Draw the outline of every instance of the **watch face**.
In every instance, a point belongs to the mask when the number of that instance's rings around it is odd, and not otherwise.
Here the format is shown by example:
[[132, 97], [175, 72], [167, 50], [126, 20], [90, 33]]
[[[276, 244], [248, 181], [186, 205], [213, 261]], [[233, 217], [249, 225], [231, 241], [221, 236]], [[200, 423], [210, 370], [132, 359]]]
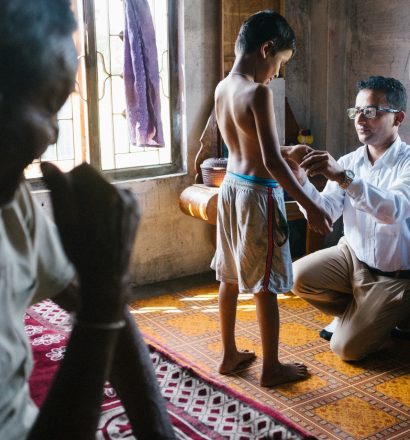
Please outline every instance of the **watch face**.
[[346, 189], [354, 179], [355, 175], [353, 171], [348, 169], [344, 170], [344, 178], [342, 182], [338, 184], [344, 189]]
[[347, 178], [352, 179], [354, 179], [355, 175], [353, 171], [348, 169], [346, 171], [345, 169], [345, 174]]

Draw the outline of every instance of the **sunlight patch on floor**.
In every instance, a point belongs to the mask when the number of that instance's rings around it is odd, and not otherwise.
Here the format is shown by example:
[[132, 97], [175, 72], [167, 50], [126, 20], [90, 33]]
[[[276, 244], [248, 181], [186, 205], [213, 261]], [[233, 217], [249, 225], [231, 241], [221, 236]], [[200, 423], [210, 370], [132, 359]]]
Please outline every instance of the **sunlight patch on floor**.
[[218, 297], [218, 294], [216, 293], [206, 293], [208, 294], [203, 294], [195, 295], [191, 297], [182, 298], [181, 301], [187, 302], [192, 301], [208, 301], [213, 300]]
[[207, 307], [203, 309], [202, 308], [202, 312], [207, 313], [217, 313], [219, 312], [219, 308], [216, 306], [212, 307]]
[[254, 312], [256, 309], [256, 305], [239, 305], [238, 304], [237, 309], [242, 311], [245, 312], [249, 311], [250, 312]]
[[144, 307], [140, 308], [137, 310], [131, 310], [130, 313], [133, 314], [139, 314], [156, 313], [160, 312], [167, 313], [179, 313], [183, 311], [175, 307], [158, 306], [154, 306], [152, 307]]
[[253, 299], [254, 295], [252, 294], [239, 294], [238, 299], [240, 301], [244, 301]]

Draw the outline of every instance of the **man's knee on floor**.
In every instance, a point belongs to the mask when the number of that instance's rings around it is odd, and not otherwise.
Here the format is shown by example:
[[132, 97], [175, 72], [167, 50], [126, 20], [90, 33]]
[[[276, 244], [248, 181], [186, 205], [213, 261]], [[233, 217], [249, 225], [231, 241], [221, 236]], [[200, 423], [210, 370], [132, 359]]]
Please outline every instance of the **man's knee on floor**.
[[293, 263], [293, 286], [291, 290], [294, 294], [298, 296], [303, 297], [305, 293], [310, 290], [308, 286], [309, 285], [308, 281], [311, 275], [310, 270], [308, 270], [308, 265], [301, 263], [299, 259], [298, 261]]
[[333, 336], [330, 342], [330, 347], [332, 351], [344, 361], [357, 361], [362, 359], [368, 354], [365, 350], [365, 345], [362, 341], [358, 341], [357, 338], [347, 340], [345, 339], [337, 338], [337, 334], [333, 334]]

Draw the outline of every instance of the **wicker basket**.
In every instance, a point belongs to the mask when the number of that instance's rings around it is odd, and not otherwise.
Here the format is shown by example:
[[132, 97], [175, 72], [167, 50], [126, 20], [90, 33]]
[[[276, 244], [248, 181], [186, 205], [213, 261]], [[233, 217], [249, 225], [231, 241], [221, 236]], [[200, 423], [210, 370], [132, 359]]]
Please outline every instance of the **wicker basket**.
[[224, 179], [226, 172], [227, 162], [227, 158], [208, 158], [200, 165], [202, 174], [203, 182], [206, 186], [215, 187], [219, 187]]

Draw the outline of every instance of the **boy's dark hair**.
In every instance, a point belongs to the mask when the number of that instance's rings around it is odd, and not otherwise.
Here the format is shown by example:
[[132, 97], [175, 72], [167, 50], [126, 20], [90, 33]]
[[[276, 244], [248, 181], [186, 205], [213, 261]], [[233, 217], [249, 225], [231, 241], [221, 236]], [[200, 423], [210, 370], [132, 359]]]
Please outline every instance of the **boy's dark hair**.
[[54, 62], [55, 46], [59, 39], [70, 36], [75, 29], [76, 25], [70, 6], [70, 0], [0, 0], [0, 94], [4, 99], [22, 96], [34, 90], [40, 84], [47, 80], [47, 73], [49, 73], [50, 62]]
[[398, 110], [406, 112], [407, 106], [407, 93], [405, 88], [401, 82], [396, 79], [387, 77], [379, 76], [371, 76], [364, 80], [358, 81], [356, 87], [358, 91], [365, 89], [376, 90], [383, 92], [386, 96], [387, 101], [389, 105]]
[[235, 49], [241, 53], [251, 53], [258, 49], [262, 44], [268, 41], [273, 41], [274, 54], [283, 50], [290, 49], [293, 53], [296, 49], [296, 41], [294, 32], [287, 22], [285, 18], [278, 13], [272, 10], [264, 10], [256, 13], [247, 18], [243, 23], [240, 29], [236, 42]]

